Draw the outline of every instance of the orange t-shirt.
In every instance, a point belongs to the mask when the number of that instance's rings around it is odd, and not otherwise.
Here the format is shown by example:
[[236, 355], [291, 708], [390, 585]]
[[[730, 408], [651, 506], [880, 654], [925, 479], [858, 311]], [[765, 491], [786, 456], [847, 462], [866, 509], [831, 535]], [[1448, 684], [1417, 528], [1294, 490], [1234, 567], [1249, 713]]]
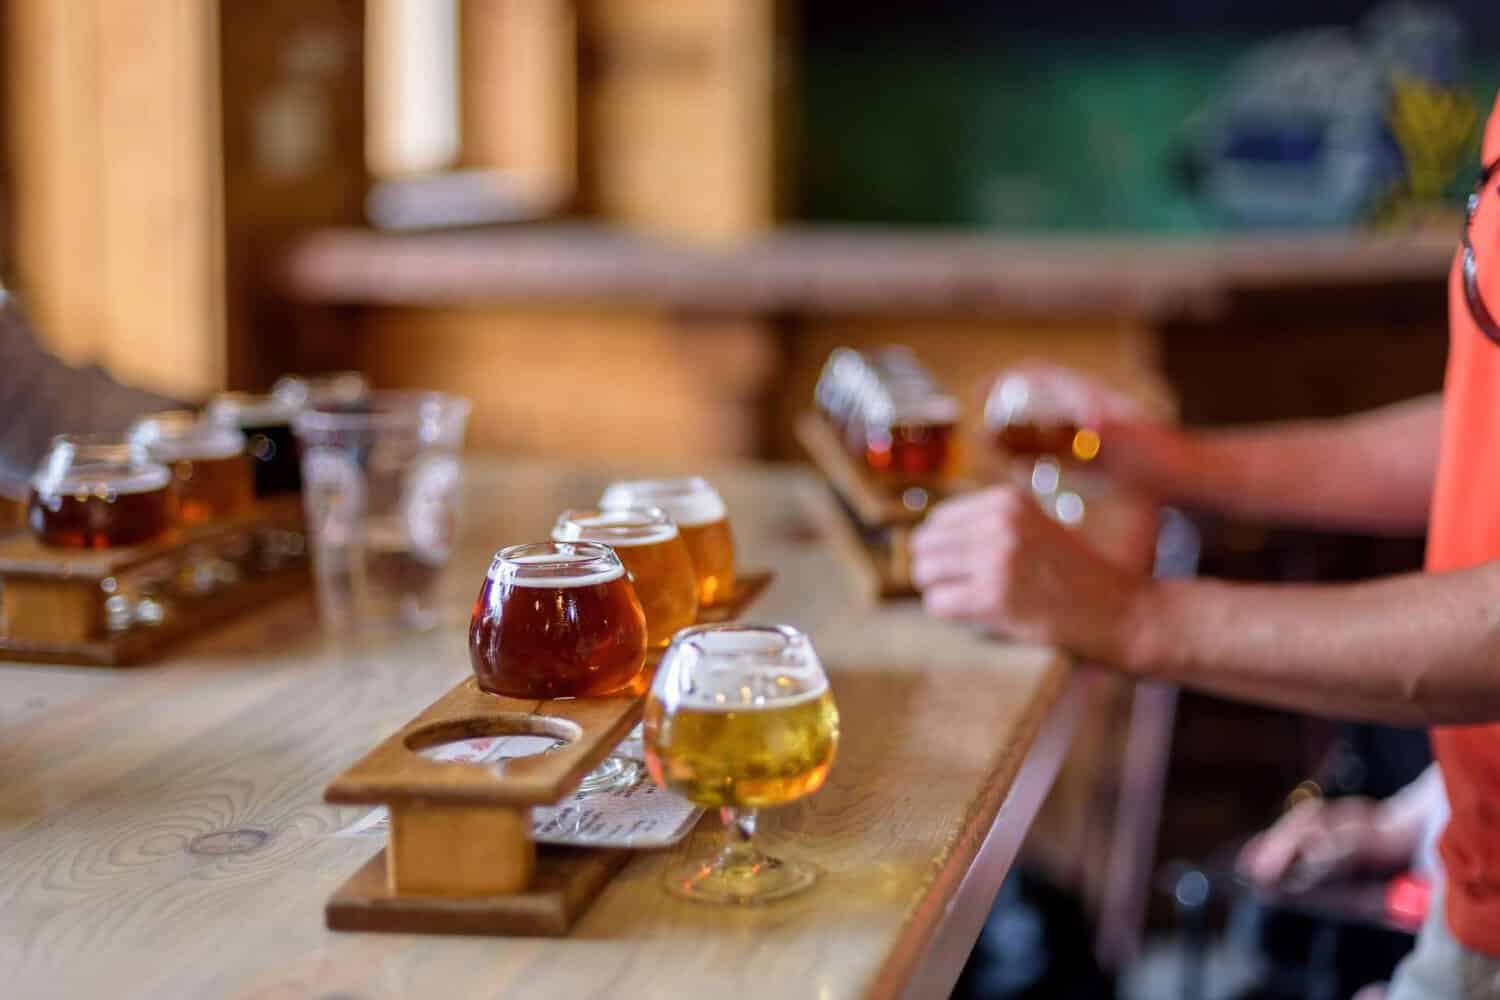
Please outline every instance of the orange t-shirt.
[[[1429, 572], [1465, 568], [1500, 558], [1500, 345], [1491, 342], [1475, 325], [1463, 289], [1460, 263], [1454, 262], [1449, 289], [1450, 352], [1446, 370], [1439, 464], [1431, 515], [1426, 564]], [[1450, 930], [1466, 947], [1500, 958], [1500, 723], [1436, 728], [1432, 732], [1433, 750], [1442, 770], [1452, 814], [1439, 846], [1448, 881], [1446, 912]], [[1492, 316], [1500, 316], [1500, 193], [1496, 177], [1483, 194], [1472, 233], [1482, 294]], [[1487, 127], [1482, 160], [1487, 164], [1500, 160], [1500, 107], [1499, 103]], [[1497, 655], [1496, 682], [1500, 684], [1500, 659]]]

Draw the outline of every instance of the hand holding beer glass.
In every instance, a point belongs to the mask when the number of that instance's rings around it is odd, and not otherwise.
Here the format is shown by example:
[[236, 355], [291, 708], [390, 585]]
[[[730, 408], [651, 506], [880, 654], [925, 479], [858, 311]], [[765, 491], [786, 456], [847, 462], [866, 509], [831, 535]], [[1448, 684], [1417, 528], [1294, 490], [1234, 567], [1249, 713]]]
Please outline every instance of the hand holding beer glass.
[[715, 488], [702, 477], [690, 477], [620, 481], [607, 486], [598, 505], [604, 509], [656, 507], [665, 511], [676, 524], [689, 552], [697, 576], [700, 608], [710, 608], [732, 600], [735, 588], [734, 544], [725, 504]]
[[1101, 452], [1101, 438], [1097, 427], [1101, 415], [1082, 382], [1061, 369], [1033, 368], [1007, 372], [995, 382], [986, 399], [984, 414], [985, 427], [1000, 452], [1019, 460], [1015, 469], [1026, 476], [1026, 482], [1042, 509], [1063, 524], [1075, 525], [1083, 519], [1085, 504], [1080, 494], [1063, 483], [1063, 470], [1094, 461]]
[[757, 809], [787, 804], [819, 790], [834, 760], [840, 722], [826, 676], [808, 636], [790, 627], [729, 624], [697, 627], [680, 632], [666, 652], [654, 680], [645, 711], [645, 744], [648, 767], [655, 782], [699, 805], [719, 809], [726, 833], [725, 846], [714, 856], [673, 867], [665, 878], [668, 891], [689, 899], [713, 903], [752, 904], [779, 899], [810, 888], [818, 876], [813, 865], [766, 856], [754, 844]]

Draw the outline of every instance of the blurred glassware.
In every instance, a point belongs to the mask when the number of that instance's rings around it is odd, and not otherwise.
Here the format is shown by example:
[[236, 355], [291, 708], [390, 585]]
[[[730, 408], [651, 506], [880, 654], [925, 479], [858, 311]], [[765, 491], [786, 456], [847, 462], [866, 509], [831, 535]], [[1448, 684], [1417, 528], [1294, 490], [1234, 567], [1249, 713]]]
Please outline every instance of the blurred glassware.
[[440, 572], [449, 560], [457, 528], [461, 464], [459, 455], [470, 409], [469, 400], [439, 392], [388, 391], [371, 393], [362, 402], [346, 406], [312, 407], [295, 415], [295, 431], [302, 450], [304, 504], [321, 614], [326, 625], [337, 632], [366, 624], [397, 624], [419, 630], [437, 625], [436, 586]]
[[1098, 430], [1080, 424], [1086, 403], [1052, 381], [1013, 371], [997, 380], [987, 396], [984, 412], [984, 425], [998, 451], [1016, 460], [1012, 466], [1044, 511], [1064, 524], [1075, 525], [1082, 521], [1086, 505], [1080, 492], [1064, 481], [1064, 471], [1095, 460], [1103, 446]]
[[129, 546], [151, 541], [165, 534], [172, 525], [174, 505], [169, 468], [150, 459], [143, 447], [116, 435], [59, 435], [53, 441], [32, 479], [26, 518], [32, 533], [46, 546], [95, 549]]
[[245, 435], [247, 451], [253, 461], [255, 494], [257, 498], [299, 492], [302, 487], [302, 475], [292, 423], [299, 409], [271, 395], [234, 391], [218, 393], [207, 407], [207, 416], [212, 423], [241, 431]]
[[355, 371], [341, 371], [332, 373], [316, 375], [292, 374], [283, 375], [272, 385], [271, 398], [285, 408], [294, 411], [308, 407], [358, 403], [372, 391], [363, 373]]
[[897, 488], [934, 486], [952, 472], [960, 408], [957, 399], [924, 388], [919, 392], [889, 393], [871, 402], [864, 419], [864, 459], [869, 468]]
[[180, 523], [195, 524], [232, 516], [247, 511], [254, 502], [253, 466], [246, 454], [246, 438], [240, 430], [214, 423], [191, 410], [171, 410], [147, 414], [137, 419], [128, 433], [130, 441], [143, 447], [150, 458], [172, 468], [178, 515]]

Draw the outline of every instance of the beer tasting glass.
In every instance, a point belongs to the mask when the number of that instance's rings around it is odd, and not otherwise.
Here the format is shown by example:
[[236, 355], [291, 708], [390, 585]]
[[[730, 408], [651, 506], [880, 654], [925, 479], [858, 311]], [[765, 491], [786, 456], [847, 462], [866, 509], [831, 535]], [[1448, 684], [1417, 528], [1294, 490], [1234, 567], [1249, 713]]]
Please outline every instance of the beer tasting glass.
[[95, 549], [135, 545], [160, 537], [171, 527], [175, 503], [171, 488], [171, 472], [166, 466], [150, 460], [143, 448], [119, 437], [100, 435], [62, 435], [55, 438], [32, 479], [26, 518], [33, 533], [43, 545], [79, 549]]
[[357, 371], [343, 371], [320, 375], [287, 374], [279, 378], [272, 386], [271, 398], [285, 408], [295, 411], [308, 407], [358, 403], [369, 395], [370, 387], [364, 376]]
[[642, 671], [646, 650], [646, 624], [641, 604], [618, 556], [609, 546], [591, 541], [529, 543], [497, 551], [475, 604], [469, 632], [470, 659], [479, 687], [494, 694], [526, 699], [549, 699], [612, 695], [630, 687]]
[[437, 583], [449, 560], [457, 530], [461, 466], [459, 456], [470, 406], [468, 400], [436, 392], [394, 391], [372, 393], [361, 403], [309, 407], [296, 415], [295, 427], [302, 454], [303, 501], [323, 622], [336, 632], [362, 624], [396, 624], [418, 630], [438, 623]]
[[195, 524], [220, 519], [247, 511], [254, 501], [253, 471], [245, 450], [245, 437], [241, 431], [209, 422], [193, 411], [173, 410], [148, 414], [138, 419], [129, 432], [130, 441], [144, 448], [149, 458], [171, 468], [177, 503], [177, 517], [182, 524]]
[[823, 785], [835, 756], [840, 722], [827, 679], [808, 636], [791, 627], [731, 624], [697, 627], [678, 633], [658, 668], [645, 708], [645, 747], [648, 768], [655, 782], [699, 805], [719, 809], [727, 837], [719, 853], [672, 868], [665, 877], [669, 892], [698, 901], [742, 904], [768, 902], [808, 889], [818, 877], [813, 865], [766, 856], [753, 843], [758, 809], [786, 804], [816, 792]]
[[247, 440], [247, 450], [253, 461], [255, 497], [259, 498], [301, 491], [301, 469], [291, 422], [299, 409], [269, 395], [260, 395], [242, 392], [223, 392], [214, 397], [206, 410], [211, 423], [241, 431]]
[[864, 459], [871, 470], [897, 487], [933, 485], [951, 470], [959, 415], [959, 403], [952, 397], [924, 390], [916, 395], [888, 395], [878, 401], [865, 416]]
[[814, 391], [815, 405], [824, 416], [841, 434], [845, 433], [853, 413], [856, 397], [865, 380], [874, 375], [863, 354], [850, 348], [841, 347], [833, 350], [825, 363]]
[[[984, 413], [985, 427], [999, 451], [1021, 461], [1016, 468], [1025, 475], [1029, 486], [1044, 511], [1065, 524], [1076, 524], [1083, 519], [1084, 505], [1082, 497], [1063, 482], [1064, 470], [1089, 463], [1098, 456], [1102, 442], [1097, 430], [1077, 424], [1078, 404], [1064, 390], [1044, 380], [1013, 372], [998, 380], [987, 396]], [[1032, 463], [1027, 471], [1025, 461]]]
[[734, 544], [725, 504], [715, 488], [700, 476], [620, 481], [607, 486], [600, 500], [600, 507], [606, 509], [656, 507], [665, 511], [677, 525], [691, 558], [698, 583], [699, 607], [707, 608], [726, 603], [733, 597], [735, 585]]
[[612, 546], [623, 565], [645, 613], [649, 648], [665, 648], [677, 631], [695, 623], [698, 607], [698, 588], [691, 557], [675, 523], [660, 508], [627, 508], [615, 510], [584, 509], [564, 511], [553, 527], [552, 538], [557, 542], [594, 541]]

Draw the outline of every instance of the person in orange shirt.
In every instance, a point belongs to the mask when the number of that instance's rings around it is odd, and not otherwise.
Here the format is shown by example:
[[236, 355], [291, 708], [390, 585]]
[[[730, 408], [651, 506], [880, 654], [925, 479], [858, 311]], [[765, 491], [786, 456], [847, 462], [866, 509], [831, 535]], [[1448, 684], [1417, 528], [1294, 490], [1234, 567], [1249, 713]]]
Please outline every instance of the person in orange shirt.
[[1349, 585], [1246, 585], [1204, 580], [1156, 580], [1110, 563], [1014, 489], [1001, 487], [956, 498], [937, 506], [913, 537], [913, 577], [931, 614], [1059, 646], [1142, 679], [1166, 680], [1214, 693], [1317, 714], [1432, 727], [1432, 741], [1452, 812], [1439, 846], [1447, 879], [1416, 947], [1392, 980], [1392, 999], [1500, 996], [1500, 320], [1500, 111], [1499, 104], [1486, 130], [1481, 175], [1450, 281], [1450, 351], [1443, 393], [1339, 420], [1198, 433], [1151, 422], [1123, 400], [1075, 373], [1055, 368], [1032, 369], [1030, 377], [1056, 380], [1081, 402], [1075, 418], [1102, 431], [1100, 466], [1126, 486], [1174, 502], [1269, 520], [1387, 532], [1429, 531], [1426, 572]]

